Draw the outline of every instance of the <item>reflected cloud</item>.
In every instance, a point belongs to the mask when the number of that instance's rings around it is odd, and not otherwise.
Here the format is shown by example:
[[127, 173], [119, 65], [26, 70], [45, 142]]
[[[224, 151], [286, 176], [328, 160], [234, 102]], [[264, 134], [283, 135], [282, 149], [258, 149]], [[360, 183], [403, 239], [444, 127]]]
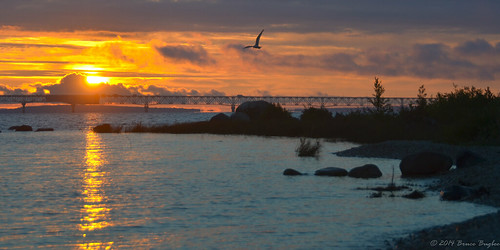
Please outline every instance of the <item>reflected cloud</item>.
[[[85, 162], [86, 168], [82, 175], [83, 179], [82, 184], [82, 197], [83, 205], [81, 209], [81, 216], [79, 230], [83, 233], [83, 237], [86, 237], [88, 233], [103, 229], [113, 225], [109, 217], [110, 212], [112, 210], [106, 202], [107, 201], [107, 197], [104, 191], [104, 185], [106, 185], [107, 179], [107, 174], [102, 168], [106, 162], [102, 152], [101, 139], [99, 135], [90, 131], [86, 135], [86, 151]], [[79, 249], [110, 249], [114, 242], [93, 242], [79, 244]]]

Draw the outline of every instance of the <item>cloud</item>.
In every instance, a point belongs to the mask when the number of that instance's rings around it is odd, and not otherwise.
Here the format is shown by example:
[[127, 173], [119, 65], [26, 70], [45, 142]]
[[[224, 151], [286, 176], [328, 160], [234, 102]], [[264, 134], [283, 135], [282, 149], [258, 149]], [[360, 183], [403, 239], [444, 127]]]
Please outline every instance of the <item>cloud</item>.
[[433, 0], [407, 1], [387, 0], [382, 1], [362, 0], [355, 1], [333, 0], [301, 0], [293, 1], [271, 0], [258, 0], [250, 1], [244, 0], [156, 1], [120, 0], [109, 0], [104, 4], [98, 0], [32, 1], [4, 0], [0, 12], [0, 24], [18, 26], [33, 30], [103, 30], [143, 32], [165, 30], [210, 32], [252, 30], [257, 26], [266, 26], [281, 31], [313, 32], [320, 31], [333, 32], [349, 29], [365, 30], [372, 32], [398, 32], [410, 29], [427, 30], [431, 28], [443, 30], [467, 30], [474, 32], [498, 33], [500, 28], [496, 23], [500, 23], [500, 5], [499, 1], [482, 0], [472, 1], [468, 0], [444, 1], [437, 2]]
[[477, 39], [473, 41], [468, 41], [456, 47], [455, 50], [459, 53], [465, 55], [478, 55], [491, 54], [495, 53], [495, 47], [494, 47], [487, 41], [483, 39]]
[[0, 85], [0, 93], [3, 95], [25, 95], [30, 94], [29, 91], [19, 88], [12, 88], [4, 85]]
[[[38, 84], [30, 86], [36, 89], [36, 94], [44, 94], [46, 90], [55, 95], [92, 94], [123, 95], [155, 95], [178, 96], [224, 96], [227, 95], [223, 92], [213, 89], [209, 91], [203, 91], [192, 89], [170, 89], [154, 85], [142, 86], [127, 86], [121, 83], [119, 84], [110, 84], [104, 83], [89, 85], [84, 74], [76, 73], [72, 73], [63, 77], [59, 82], [59, 83], [46, 85]], [[4, 94], [29, 94], [29, 91], [21, 89], [14, 89], [0, 85], [0, 92], [4, 92]]]
[[205, 65], [214, 64], [215, 60], [211, 58], [203, 47], [199, 46], [192, 46], [181, 45], [177, 46], [169, 46], [157, 47], [156, 49], [163, 57], [171, 59], [177, 61], [187, 61], [199, 65]]

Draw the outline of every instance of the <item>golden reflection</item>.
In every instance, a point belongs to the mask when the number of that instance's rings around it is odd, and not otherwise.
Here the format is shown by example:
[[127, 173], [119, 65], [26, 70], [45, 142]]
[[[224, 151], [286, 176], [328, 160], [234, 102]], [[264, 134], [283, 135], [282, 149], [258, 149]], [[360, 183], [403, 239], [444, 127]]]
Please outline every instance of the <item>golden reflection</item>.
[[[82, 174], [83, 178], [82, 184], [83, 186], [82, 197], [83, 205], [81, 209], [81, 216], [79, 229], [83, 233], [83, 237], [86, 237], [88, 233], [103, 229], [113, 225], [109, 217], [111, 209], [106, 203], [107, 199], [104, 189], [104, 185], [106, 185], [107, 180], [106, 178], [108, 173], [102, 169], [106, 162], [103, 156], [101, 143], [99, 135], [90, 131], [86, 135], [86, 149], [85, 164], [86, 168], [84, 173]], [[79, 249], [111, 249], [114, 242], [94, 242], [88, 243], [79, 244]]]

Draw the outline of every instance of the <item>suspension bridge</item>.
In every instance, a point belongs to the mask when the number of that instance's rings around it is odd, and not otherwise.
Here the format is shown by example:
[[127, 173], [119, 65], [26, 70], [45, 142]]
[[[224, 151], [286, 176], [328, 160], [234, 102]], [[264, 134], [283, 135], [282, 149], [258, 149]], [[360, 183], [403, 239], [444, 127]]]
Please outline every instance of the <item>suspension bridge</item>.
[[[76, 105], [85, 104], [123, 104], [140, 105], [144, 106], [145, 112], [148, 112], [150, 106], [163, 104], [168, 105], [219, 105], [230, 106], [233, 113], [237, 106], [248, 101], [257, 101], [261, 100], [285, 106], [320, 107], [367, 107], [372, 106], [373, 97], [356, 97], [334, 96], [317, 97], [315, 96], [306, 97], [300, 96], [245, 96], [241, 95], [233, 96], [157, 96], [135, 95], [0, 95], [0, 104], [21, 104], [23, 113], [28, 103], [62, 103], [71, 104], [74, 113]], [[390, 105], [403, 107], [415, 104], [418, 98], [400, 97], [389, 97], [384, 98]]]

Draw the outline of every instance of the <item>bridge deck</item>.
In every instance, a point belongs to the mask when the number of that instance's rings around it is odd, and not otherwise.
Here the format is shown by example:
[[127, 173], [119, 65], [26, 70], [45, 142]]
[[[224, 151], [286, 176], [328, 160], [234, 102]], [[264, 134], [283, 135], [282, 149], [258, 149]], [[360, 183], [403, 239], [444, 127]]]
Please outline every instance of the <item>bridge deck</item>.
[[[150, 105], [168, 104], [185, 105], [230, 105], [234, 112], [234, 108], [244, 102], [262, 100], [272, 103], [276, 103], [285, 106], [303, 106], [307, 107], [314, 106], [318, 107], [321, 106], [327, 107], [346, 106], [358, 107], [371, 106], [371, 101], [374, 97], [347, 97], [339, 96], [317, 97], [285, 96], [183, 96], [141, 96], [135, 95], [131, 96], [113, 95], [0, 95], [0, 103], [18, 103], [22, 104], [24, 108], [27, 103], [43, 103], [47, 102], [64, 103], [68, 103], [73, 105], [80, 104], [129, 104], [144, 105], [146, 112]], [[384, 98], [393, 106], [407, 106], [411, 104], [415, 104], [418, 98], [398, 97]]]

